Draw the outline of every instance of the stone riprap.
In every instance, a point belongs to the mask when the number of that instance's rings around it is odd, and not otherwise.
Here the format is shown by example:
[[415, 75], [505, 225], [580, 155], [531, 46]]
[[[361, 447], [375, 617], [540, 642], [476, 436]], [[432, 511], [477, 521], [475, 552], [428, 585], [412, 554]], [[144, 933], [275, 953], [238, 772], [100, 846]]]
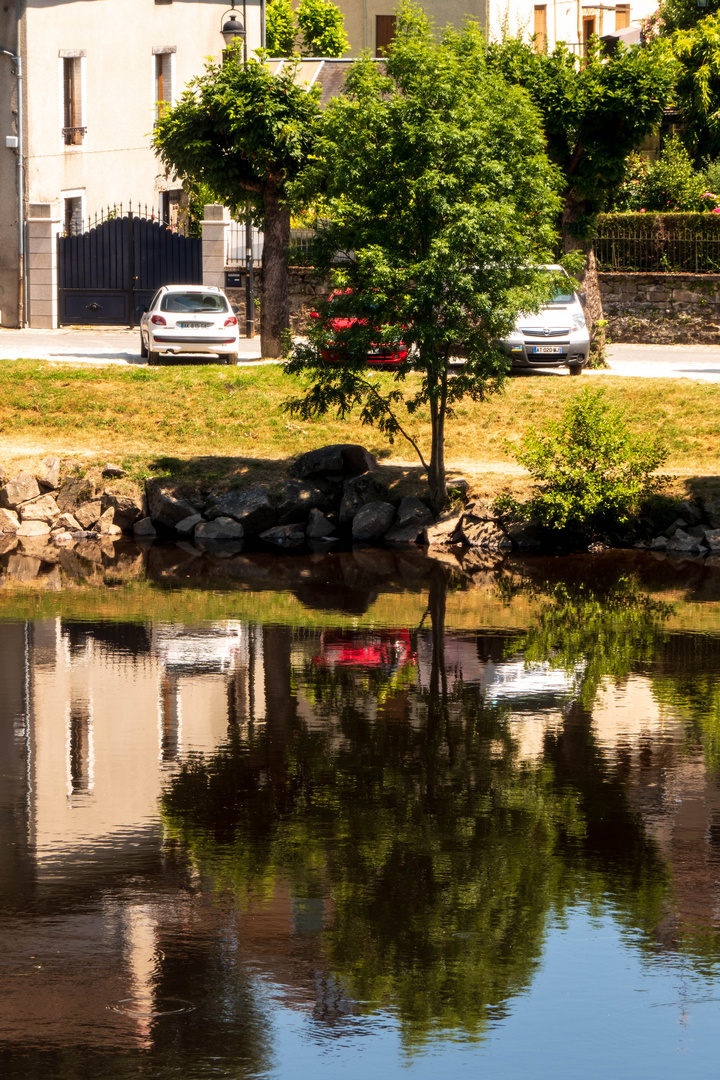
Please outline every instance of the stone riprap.
[[607, 321], [610, 340], [619, 342], [649, 344], [720, 344], [720, 275], [708, 274], [640, 273], [604, 272], [598, 275], [604, 314]]
[[[315, 553], [358, 544], [428, 547], [441, 559], [453, 563], [461, 552], [475, 551], [500, 556], [512, 551], [535, 552], [548, 542], [537, 522], [505, 514], [489, 503], [472, 499], [437, 517], [421, 498], [393, 496], [389, 476], [364, 447], [346, 444], [321, 448], [298, 459], [292, 471], [300, 477], [287, 480], [279, 493], [259, 484], [235, 491], [197, 491], [167, 477], [150, 478], [143, 488], [98, 468], [64, 478], [46, 461], [36, 474], [26, 471], [6, 480], [0, 491], [0, 556], [20, 545], [23, 551], [44, 558], [43, 545], [65, 546], [88, 541], [106, 545], [125, 536], [142, 543], [157, 538], [175, 540], [194, 550], [237, 552], [246, 548], [269, 551], [303, 548]], [[634, 545], [638, 548], [678, 555], [705, 556], [720, 553], [720, 499], [703, 503], [681, 502], [677, 519], [658, 536]], [[58, 488], [40, 492], [39, 475], [56, 477]], [[359, 474], [362, 465], [373, 466]]]

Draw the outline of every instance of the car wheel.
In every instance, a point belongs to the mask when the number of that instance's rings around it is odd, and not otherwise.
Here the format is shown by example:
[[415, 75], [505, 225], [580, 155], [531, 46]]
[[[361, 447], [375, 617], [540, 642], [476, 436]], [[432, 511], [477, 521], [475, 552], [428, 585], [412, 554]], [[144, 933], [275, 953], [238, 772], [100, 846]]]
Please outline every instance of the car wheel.
[[583, 371], [583, 365], [579, 363], [572, 363], [568, 365], [570, 375], [575, 376], [581, 376]]
[[226, 363], [229, 365], [237, 365], [239, 361], [239, 356], [237, 352], [233, 353], [226, 354]]
[[161, 364], [161, 357], [159, 352], [150, 350], [148, 352], [148, 361], [149, 365], [158, 366]]
[[141, 358], [148, 358], [148, 351], [143, 334], [141, 332], [140, 337], [140, 354]]

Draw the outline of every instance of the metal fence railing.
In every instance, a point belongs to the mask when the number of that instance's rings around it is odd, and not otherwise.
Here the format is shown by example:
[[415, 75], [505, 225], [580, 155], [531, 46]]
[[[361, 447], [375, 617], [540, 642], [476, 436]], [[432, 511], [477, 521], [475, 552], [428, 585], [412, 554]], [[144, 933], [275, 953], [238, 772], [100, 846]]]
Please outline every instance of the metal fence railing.
[[250, 226], [249, 233], [245, 222], [231, 221], [226, 231], [226, 266], [230, 268], [237, 268], [245, 266], [247, 258], [248, 240], [252, 251], [253, 266], [257, 267], [261, 266], [264, 241], [264, 233], [254, 226]]
[[623, 215], [623, 221], [609, 214], [607, 219], [599, 216], [594, 243], [594, 248], [598, 269], [603, 271], [699, 273], [720, 273], [720, 222], [710, 214], [691, 216], [706, 219], [689, 224], [670, 220], [673, 215], [648, 215], [648, 219], [635, 222], [628, 220], [631, 215]]

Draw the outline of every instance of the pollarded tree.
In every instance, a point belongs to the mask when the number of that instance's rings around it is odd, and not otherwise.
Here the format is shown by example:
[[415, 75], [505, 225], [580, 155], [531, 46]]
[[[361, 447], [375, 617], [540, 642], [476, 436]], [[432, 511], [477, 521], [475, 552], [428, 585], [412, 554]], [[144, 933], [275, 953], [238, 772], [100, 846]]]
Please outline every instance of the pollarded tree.
[[261, 331], [263, 356], [280, 356], [282, 338], [289, 325], [287, 250], [290, 234], [290, 213], [285, 201], [287, 183], [296, 177], [307, 161], [314, 141], [314, 126], [319, 113], [317, 101], [319, 90], [296, 86], [292, 64], [274, 76], [263, 63], [253, 60], [243, 63], [232, 56], [223, 65], [209, 63], [204, 74], [193, 80], [176, 105], [163, 114], [154, 131], [153, 145], [163, 162], [182, 180], [208, 185], [217, 199], [236, 213], [245, 213], [249, 201], [254, 206], [254, 218], [264, 229]]
[[[366, 57], [355, 64], [346, 82], [346, 96], [333, 100], [323, 114], [316, 151], [293, 190], [303, 201], [324, 198], [326, 213], [318, 229], [314, 260], [319, 273], [332, 276], [343, 293], [331, 305], [359, 317], [339, 332], [327, 307], [309, 329], [309, 342], [295, 345], [288, 371], [306, 376], [311, 385], [286, 407], [304, 418], [359, 407], [364, 421], [377, 424], [391, 439], [402, 434], [413, 444], [427, 472], [433, 504], [440, 508], [446, 500], [445, 425], [454, 404], [466, 396], [480, 401], [501, 387], [508, 362], [495, 343], [511, 330], [521, 310], [537, 310], [552, 288], [536, 265], [551, 262], [559, 202], [555, 192], [558, 179], [545, 153], [538, 115], [523, 89], [511, 86], [487, 65], [485, 38], [472, 22], [460, 33], [448, 29], [438, 40], [422, 10], [409, 4], [399, 11], [396, 38], [387, 60], [381, 65]], [[370, 348], [403, 340], [409, 356], [396, 371], [391, 390], [368, 371], [365, 359]], [[428, 455], [397, 416], [403, 405], [412, 413], [429, 413], [432, 443]], [[457, 375], [451, 371], [451, 358], [462, 351], [466, 361]], [[348, 262], [337, 264], [337, 251], [354, 253]], [[337, 352], [345, 356], [341, 364], [330, 357]]]

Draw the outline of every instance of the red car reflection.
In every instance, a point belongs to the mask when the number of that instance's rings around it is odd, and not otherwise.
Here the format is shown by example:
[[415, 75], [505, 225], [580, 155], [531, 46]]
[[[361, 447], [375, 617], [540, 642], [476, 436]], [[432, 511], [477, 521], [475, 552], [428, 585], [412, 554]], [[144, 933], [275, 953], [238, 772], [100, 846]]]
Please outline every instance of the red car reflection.
[[[404, 342], [400, 341], [393, 345], [379, 344], [373, 344], [367, 354], [367, 363], [375, 365], [398, 365], [407, 359], [408, 349]], [[329, 324], [335, 334], [341, 334], [349, 329], [354, 325], [367, 325], [367, 320], [358, 318], [346, 311], [336, 317], [332, 316], [332, 309], [335, 298], [349, 296], [352, 292], [351, 288], [346, 290], [334, 290], [329, 297], [330, 313]], [[341, 361], [344, 357], [343, 349], [334, 349], [331, 344], [322, 354], [324, 359]], [[309, 313], [309, 317], [315, 319], [321, 319], [321, 313], [314, 311]]]
[[321, 653], [313, 659], [316, 666], [324, 666], [331, 669], [342, 666], [379, 669], [387, 674], [391, 674], [407, 664], [417, 665], [417, 656], [412, 648], [409, 630], [391, 630], [357, 632], [349, 631], [324, 631], [321, 635]]

